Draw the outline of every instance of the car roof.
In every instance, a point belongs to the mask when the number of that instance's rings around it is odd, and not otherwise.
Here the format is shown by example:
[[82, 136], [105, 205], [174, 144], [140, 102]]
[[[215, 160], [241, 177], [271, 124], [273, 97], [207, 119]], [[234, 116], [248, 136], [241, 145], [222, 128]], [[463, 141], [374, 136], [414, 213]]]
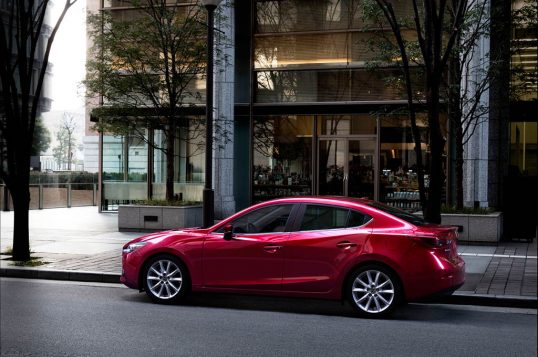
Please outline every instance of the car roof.
[[309, 203], [332, 204], [337, 204], [348, 203], [364, 205], [368, 205], [368, 203], [372, 201], [367, 198], [358, 198], [339, 196], [301, 196], [297, 197], [289, 197], [273, 199], [268, 201], [264, 201], [263, 204], [289, 203]]

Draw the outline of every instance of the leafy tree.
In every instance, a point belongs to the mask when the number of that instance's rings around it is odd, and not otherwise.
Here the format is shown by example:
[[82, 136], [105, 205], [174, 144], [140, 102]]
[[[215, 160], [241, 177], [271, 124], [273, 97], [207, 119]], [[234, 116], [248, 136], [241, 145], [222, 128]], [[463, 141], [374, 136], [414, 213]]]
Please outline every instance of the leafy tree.
[[75, 118], [72, 114], [68, 113], [64, 113], [62, 122], [56, 134], [56, 138], [58, 142], [57, 146], [53, 148], [53, 156], [56, 160], [59, 166], [62, 167], [67, 163], [67, 170], [71, 170], [71, 164], [75, 161], [75, 157], [74, 150], [76, 146], [76, 138], [74, 137], [74, 133], [77, 127], [77, 124]]
[[[448, 69], [448, 63], [453, 56], [463, 32], [465, 20], [478, 1], [472, 0], [444, 0], [420, 2], [416, 0], [411, 0], [412, 14], [412, 20], [399, 18], [394, 10], [392, 1], [386, 0], [374, 0], [386, 22], [390, 27], [399, 55], [393, 59], [403, 71], [405, 86], [417, 160], [420, 195], [425, 217], [429, 222], [440, 222], [443, 185], [445, 181], [445, 173], [443, 167], [443, 153], [446, 141], [440, 119], [442, 92], [441, 88]], [[416, 120], [416, 104], [421, 98], [417, 97], [417, 93], [424, 97], [429, 133], [429, 145], [431, 155], [430, 176], [427, 198], [424, 194], [425, 190], [420, 135]], [[417, 84], [412, 76], [411, 69], [417, 64], [423, 69], [423, 80]]]
[[[157, 149], [163, 151], [166, 156], [166, 200], [174, 200], [174, 156], [177, 131], [180, 126], [188, 126], [187, 120], [180, 109], [190, 105], [201, 96], [195, 89], [195, 82], [205, 73], [206, 51], [205, 36], [207, 29], [204, 23], [205, 10], [201, 6], [176, 0], [175, 2], [155, 0], [139, 1], [139, 0], [126, 1], [134, 7], [128, 19], [106, 11], [89, 16], [90, 34], [93, 41], [92, 56], [87, 65], [88, 72], [86, 84], [89, 96], [100, 96], [105, 104], [104, 107], [94, 109], [92, 114], [100, 119], [97, 129], [115, 135], [135, 136]], [[162, 128], [165, 136], [164, 144], [160, 145], [146, 135], [147, 128]], [[200, 131], [196, 131], [190, 135], [198, 136]]]
[[[0, 24], [0, 93], [2, 97], [0, 107], [0, 177], [6, 185], [13, 199], [14, 211], [13, 258], [17, 260], [28, 260], [30, 256], [29, 243], [28, 215], [30, 196], [29, 190], [30, 162], [36, 122], [50, 51], [56, 34], [68, 10], [78, 0], [64, 0], [58, 20], [50, 27], [45, 21], [51, 0], [21, 0], [19, 1], [1, 1]], [[48, 38], [41, 35], [49, 33]]]
[[31, 153], [32, 156], [37, 156], [41, 153], [47, 151], [50, 145], [51, 137], [50, 132], [43, 122], [42, 117], [37, 117], [35, 124], [34, 134], [34, 138]]

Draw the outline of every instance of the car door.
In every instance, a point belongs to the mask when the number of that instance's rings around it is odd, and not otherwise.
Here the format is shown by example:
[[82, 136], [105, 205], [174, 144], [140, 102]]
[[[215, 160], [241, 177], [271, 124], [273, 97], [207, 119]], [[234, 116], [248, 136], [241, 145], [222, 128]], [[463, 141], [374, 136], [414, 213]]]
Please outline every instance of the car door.
[[203, 262], [204, 286], [211, 288], [245, 289], [252, 290], [281, 290], [283, 267], [283, 243], [287, 241], [289, 234], [288, 223], [294, 204], [280, 204], [267, 206], [248, 212], [231, 222], [233, 229], [233, 239], [228, 241], [223, 239], [223, 229], [210, 233], [204, 243]]
[[335, 281], [343, 267], [361, 251], [365, 241], [372, 230], [363, 226], [370, 221], [371, 217], [356, 210], [343, 207], [327, 205], [306, 204], [302, 206], [296, 223], [283, 249], [285, 253], [284, 262], [283, 291], [319, 292], [329, 292], [334, 286]]

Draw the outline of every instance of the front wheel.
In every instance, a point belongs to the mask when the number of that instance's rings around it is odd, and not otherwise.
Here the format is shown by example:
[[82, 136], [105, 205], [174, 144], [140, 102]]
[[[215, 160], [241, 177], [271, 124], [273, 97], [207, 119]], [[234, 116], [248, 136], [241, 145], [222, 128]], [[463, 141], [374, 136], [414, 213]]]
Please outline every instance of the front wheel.
[[360, 268], [353, 272], [349, 280], [347, 288], [348, 298], [353, 307], [357, 310], [360, 315], [368, 317], [378, 317], [385, 316], [393, 311], [402, 299], [402, 290], [399, 280], [392, 271], [382, 266], [374, 265], [369, 265]]
[[178, 259], [172, 256], [165, 255], [152, 258], [146, 265], [144, 276], [144, 284], [146, 293], [154, 302], [163, 303], [171, 303], [176, 302], [182, 298], [186, 293], [188, 286], [188, 273], [183, 263]]

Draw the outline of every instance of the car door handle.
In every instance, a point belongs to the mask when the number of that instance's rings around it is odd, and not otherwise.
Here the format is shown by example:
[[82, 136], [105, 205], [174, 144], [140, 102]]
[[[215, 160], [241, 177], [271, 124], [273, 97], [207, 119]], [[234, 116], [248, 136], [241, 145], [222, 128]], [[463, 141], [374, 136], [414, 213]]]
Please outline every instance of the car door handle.
[[266, 252], [273, 253], [274, 253], [281, 249], [282, 247], [283, 246], [275, 245], [268, 245], [263, 248]]
[[337, 247], [343, 249], [351, 249], [349, 248], [354, 247], [358, 244], [347, 241], [343, 241], [336, 244]]

